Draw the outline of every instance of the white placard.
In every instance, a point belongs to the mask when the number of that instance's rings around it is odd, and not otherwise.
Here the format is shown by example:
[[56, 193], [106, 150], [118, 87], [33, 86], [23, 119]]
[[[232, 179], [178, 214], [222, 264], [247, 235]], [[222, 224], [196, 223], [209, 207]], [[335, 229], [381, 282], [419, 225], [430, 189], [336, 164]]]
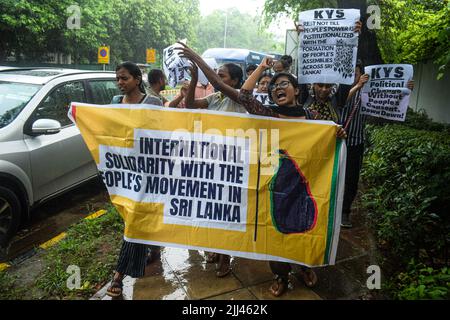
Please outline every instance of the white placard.
[[355, 24], [360, 18], [360, 11], [355, 9], [318, 9], [301, 12], [299, 16], [299, 24], [304, 27], [304, 31], [299, 34], [299, 47], [298, 58], [299, 64], [298, 75], [299, 83], [329, 83], [352, 84], [354, 80], [354, 73], [357, 57], [358, 33], [354, 32]]
[[[185, 58], [179, 56], [180, 51], [174, 49], [182, 47], [180, 44], [177, 43], [168, 47], [163, 50], [163, 57], [164, 61], [163, 66], [164, 72], [168, 80], [168, 85], [173, 88], [187, 80], [190, 81], [189, 68], [192, 64]], [[199, 82], [204, 85], [208, 85], [208, 81], [206, 77], [203, 72], [199, 69]]]
[[413, 77], [413, 66], [406, 64], [386, 64], [380, 65], [366, 66], [365, 73], [369, 75], [369, 80], [364, 86], [361, 91], [361, 113], [372, 116], [391, 120], [404, 121], [409, 103], [411, 91], [407, 88], [407, 84]]

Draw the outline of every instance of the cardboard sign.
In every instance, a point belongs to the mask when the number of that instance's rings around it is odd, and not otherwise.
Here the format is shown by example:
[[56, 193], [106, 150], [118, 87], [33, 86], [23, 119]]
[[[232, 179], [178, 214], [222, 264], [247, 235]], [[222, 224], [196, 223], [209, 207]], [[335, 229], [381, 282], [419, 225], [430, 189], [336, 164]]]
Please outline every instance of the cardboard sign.
[[[163, 66], [164, 72], [168, 80], [168, 85], [173, 88], [187, 80], [188, 82], [191, 78], [189, 72], [190, 62], [186, 59], [179, 56], [179, 51], [173, 49], [181, 47], [181, 45], [177, 43], [163, 50], [163, 54], [164, 60]], [[200, 69], [198, 77], [200, 83], [207, 86], [208, 81], [206, 77]]]
[[299, 16], [299, 24], [304, 26], [304, 31], [299, 34], [299, 47], [298, 58], [299, 64], [298, 75], [299, 83], [331, 83], [352, 84], [354, 80], [354, 73], [357, 57], [358, 33], [354, 32], [355, 24], [360, 19], [360, 14], [359, 10], [353, 9], [318, 9], [301, 12]]
[[409, 104], [411, 91], [407, 88], [407, 84], [413, 77], [413, 66], [406, 64], [387, 64], [383, 65], [365, 66], [365, 73], [369, 75], [369, 80], [364, 86], [361, 91], [361, 113], [363, 114], [390, 120], [405, 121], [407, 109]]

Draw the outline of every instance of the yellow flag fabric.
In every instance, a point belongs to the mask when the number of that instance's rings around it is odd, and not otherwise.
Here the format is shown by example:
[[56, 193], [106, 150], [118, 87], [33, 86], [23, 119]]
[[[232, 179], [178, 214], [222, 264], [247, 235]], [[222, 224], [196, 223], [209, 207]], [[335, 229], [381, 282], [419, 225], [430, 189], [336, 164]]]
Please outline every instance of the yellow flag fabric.
[[125, 221], [124, 239], [132, 242], [210, 251], [259, 260], [285, 261], [310, 266], [334, 265], [339, 237], [345, 162], [345, 143], [336, 138], [336, 125], [331, 122], [272, 118], [234, 113], [222, 113], [205, 110], [171, 109], [147, 105], [110, 105], [104, 106], [73, 103], [68, 114], [76, 124], [97, 165], [112, 201]]

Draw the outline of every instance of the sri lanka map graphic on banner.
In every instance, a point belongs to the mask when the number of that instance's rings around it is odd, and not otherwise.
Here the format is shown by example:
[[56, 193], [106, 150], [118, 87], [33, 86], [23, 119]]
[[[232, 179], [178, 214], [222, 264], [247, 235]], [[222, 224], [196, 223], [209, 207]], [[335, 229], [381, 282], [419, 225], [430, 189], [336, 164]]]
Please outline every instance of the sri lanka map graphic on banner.
[[146, 105], [93, 105], [72, 103], [68, 115], [76, 124], [97, 165], [112, 201], [125, 221], [124, 239], [132, 242], [216, 252], [253, 259], [291, 262], [311, 266], [334, 264], [339, 238], [345, 163], [345, 144], [336, 137], [336, 126], [333, 122], [281, 119], [233, 113], [222, 113], [205, 110], [172, 109]]

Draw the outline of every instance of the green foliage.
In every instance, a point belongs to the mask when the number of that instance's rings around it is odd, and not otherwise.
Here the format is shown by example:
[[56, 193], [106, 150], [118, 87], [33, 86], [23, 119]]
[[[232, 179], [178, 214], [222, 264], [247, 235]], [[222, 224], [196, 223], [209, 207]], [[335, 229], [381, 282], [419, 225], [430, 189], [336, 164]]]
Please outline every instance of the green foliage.
[[[51, 297], [66, 298], [89, 297], [98, 290], [100, 285], [104, 284], [111, 276], [116, 263], [121, 241], [123, 234], [123, 222], [116, 210], [111, 206], [105, 215], [92, 220], [84, 220], [68, 230], [66, 238], [50, 249], [45, 257], [46, 268], [42, 275], [36, 282], [37, 286], [44, 291], [44, 295], [48, 298]], [[68, 289], [66, 283], [70, 275], [66, 272], [68, 265], [74, 265], [79, 267], [81, 271], [81, 289], [72, 291]]]
[[78, 0], [77, 3], [81, 10], [81, 29], [67, 29], [67, 21], [73, 13], [67, 11], [68, 7], [75, 3], [71, 0], [54, 1], [50, 0], [2, 0], [0, 4], [0, 31], [2, 38], [0, 45], [0, 61], [13, 54], [18, 61], [26, 61], [39, 62], [45, 61], [49, 53], [71, 54], [73, 62], [77, 64], [97, 63], [97, 52], [98, 46], [107, 45], [111, 47], [111, 63], [114, 64], [126, 60], [145, 62], [145, 48], [155, 48], [160, 52], [165, 47], [179, 39], [186, 38], [192, 41], [196, 39], [195, 28], [200, 16], [198, 0], [114, 0], [110, 1], [92, 0]]
[[450, 268], [446, 267], [439, 269], [428, 267], [421, 263], [417, 264], [413, 260], [409, 263], [407, 271], [398, 274], [390, 285], [389, 290], [393, 292], [394, 298], [402, 300], [409, 300], [430, 299], [437, 300], [450, 299]]
[[450, 190], [447, 186], [450, 178], [450, 135], [446, 132], [419, 130], [400, 125], [387, 125], [383, 127], [371, 127], [369, 131], [369, 141], [370, 147], [366, 156], [362, 175], [367, 188], [363, 198], [363, 202], [367, 209], [369, 218], [376, 231], [380, 245], [399, 267], [406, 264], [413, 258], [430, 263], [447, 261], [450, 237]]
[[450, 8], [448, 0], [382, 0], [384, 1], [373, 1], [381, 6], [381, 29], [377, 33], [377, 37], [381, 53], [386, 63], [409, 63], [414, 64], [422, 61], [431, 60], [439, 66], [440, 73], [438, 75], [438, 79], [442, 77], [445, 70], [450, 66]]
[[405, 125], [411, 128], [421, 130], [438, 131], [444, 133], [450, 134], [450, 124], [440, 123], [435, 122], [429, 118], [424, 109], [419, 110], [419, 112], [415, 112], [410, 108], [408, 108], [406, 118]]
[[336, 8], [338, 4], [338, 0], [265, 0], [264, 11], [264, 21], [267, 25], [273, 20], [277, 18], [281, 14], [287, 15], [289, 17], [294, 21], [298, 21], [298, 16], [301, 11], [304, 11], [319, 8]]
[[237, 8], [233, 8], [226, 11], [220, 10], [216, 10], [209, 15], [202, 18], [198, 24], [197, 33], [197, 40], [193, 46], [201, 55], [207, 49], [217, 47], [221, 48], [224, 44], [224, 40], [225, 22], [227, 17], [227, 36], [226, 47], [231, 48], [238, 48], [247, 49], [264, 52], [277, 53], [284, 53], [284, 43], [275, 41], [273, 35], [265, 30], [258, 29], [261, 24], [260, 18], [239, 12]]
[[21, 288], [17, 288], [16, 285], [17, 277], [12, 276], [6, 271], [2, 271], [4, 272], [0, 272], [0, 300], [15, 300], [19, 299], [23, 296], [24, 292], [25, 289]]

